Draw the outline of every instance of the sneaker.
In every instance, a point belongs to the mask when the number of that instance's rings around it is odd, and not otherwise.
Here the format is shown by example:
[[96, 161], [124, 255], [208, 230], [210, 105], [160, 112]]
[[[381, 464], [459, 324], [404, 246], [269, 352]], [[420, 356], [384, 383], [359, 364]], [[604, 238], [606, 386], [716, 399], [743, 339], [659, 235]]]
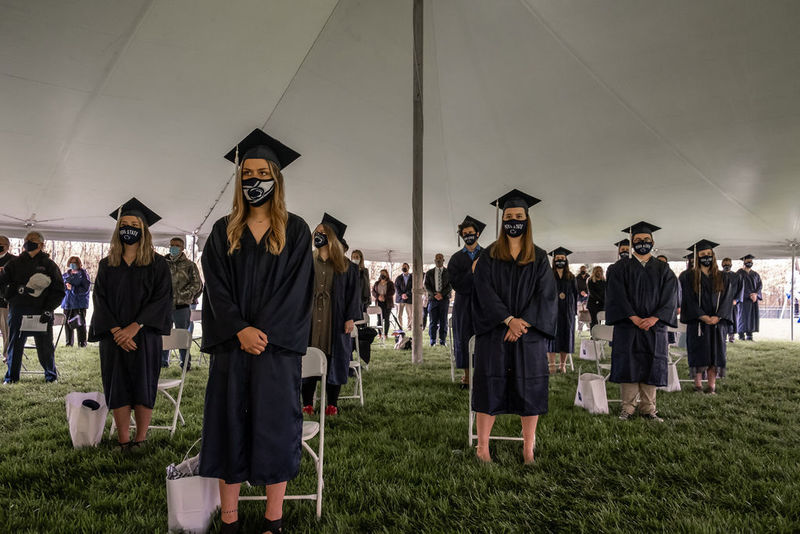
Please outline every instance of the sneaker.
[[325, 415], [328, 416], [333, 416], [338, 415], [338, 409], [336, 406], [328, 405], [325, 411]]
[[647, 420], [655, 422], [662, 423], [664, 422], [664, 419], [659, 417], [656, 412], [651, 414], [646, 414], [642, 415], [643, 418]]
[[631, 413], [623, 411], [624, 412], [621, 412], [619, 416], [619, 420], [624, 421], [626, 421], [630, 419], [633, 415], [632, 411]]
[[703, 389], [702, 386], [695, 386], [697, 385], [693, 386], [693, 391], [699, 393], [703, 393]]
[[311, 405], [307, 405], [303, 407], [302, 412], [307, 415], [313, 416], [315, 412], [313, 406]]

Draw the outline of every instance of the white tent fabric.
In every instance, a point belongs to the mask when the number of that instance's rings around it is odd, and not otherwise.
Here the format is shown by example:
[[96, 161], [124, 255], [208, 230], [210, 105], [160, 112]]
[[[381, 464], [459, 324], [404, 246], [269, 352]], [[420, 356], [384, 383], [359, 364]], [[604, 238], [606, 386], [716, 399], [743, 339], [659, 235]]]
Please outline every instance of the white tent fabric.
[[[495, 214], [488, 201], [515, 186], [544, 200], [532, 210], [536, 242], [548, 249], [562, 244], [575, 251], [575, 259], [611, 260], [620, 229], [643, 218], [665, 228], [656, 235], [657, 246], [673, 259], [700, 236], [722, 243], [721, 255], [786, 256], [785, 240], [800, 237], [800, 32], [800, 3], [792, 1], [680, 0], [669, 2], [562, 0], [427, 0], [425, 26], [425, 98], [426, 112], [424, 230], [425, 257], [456, 249], [455, 225], [468, 213], [490, 223], [484, 245], [493, 239]], [[231, 167], [221, 156], [253, 127], [262, 127], [304, 155], [286, 171], [288, 207], [314, 225], [326, 210], [349, 224], [348, 242], [372, 259], [409, 258], [411, 245], [411, 3], [394, 0], [254, 0], [223, 3], [210, 0], [6, 0], [0, 8], [0, 230], [17, 236], [32, 225], [52, 237], [106, 239], [113, 226], [106, 214], [134, 193], [165, 218], [154, 230], [159, 236], [197, 231], [201, 238], [229, 207]]]

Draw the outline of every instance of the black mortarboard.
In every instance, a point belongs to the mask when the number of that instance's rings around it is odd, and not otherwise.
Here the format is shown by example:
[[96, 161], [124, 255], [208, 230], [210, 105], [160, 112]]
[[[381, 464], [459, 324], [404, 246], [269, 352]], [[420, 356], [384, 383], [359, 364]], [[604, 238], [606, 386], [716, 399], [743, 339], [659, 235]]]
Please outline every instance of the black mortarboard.
[[742, 261], [744, 261], [750, 259], [755, 259], [755, 256], [751, 255], [753, 254], [748, 254], [739, 259]]
[[549, 255], [554, 257], [557, 255], [563, 255], [567, 256], [571, 254], [573, 252], [563, 247], [558, 247], [550, 252]]
[[130, 215], [136, 216], [143, 220], [147, 225], [149, 227], [161, 220], [160, 216], [151, 210], [136, 198], [134, 197], [109, 214], [110, 216], [117, 221], [119, 217]]
[[683, 257], [684, 259], [689, 260], [693, 259], [694, 254], [693, 252], [688, 254]]
[[711, 249], [713, 250], [714, 247], [719, 246], [719, 244], [706, 239], [702, 239], [693, 245], [687, 248], [687, 250], [700, 252], [699, 251]]
[[274, 162], [281, 169], [285, 168], [298, 158], [300, 154], [267, 134], [260, 129], [256, 128], [225, 155], [225, 159], [236, 164], [237, 147], [238, 149], [238, 160], [240, 164], [247, 159], [265, 159]]
[[335, 218], [326, 213], [325, 212], [321, 223], [329, 226], [333, 229], [335, 233], [337, 238], [341, 241], [343, 241], [344, 236], [347, 226], [343, 223]]
[[523, 207], [527, 213], [529, 208], [539, 203], [541, 200], [515, 189], [514, 189], [490, 203], [491, 205], [503, 210], [514, 207]]
[[463, 221], [459, 226], [459, 232], [464, 228], [472, 226], [474, 227], [477, 233], [482, 234], [486, 226], [486, 224], [468, 215], [467, 215]]
[[641, 221], [629, 227], [622, 230], [621, 231], [632, 235], [644, 233], [652, 235], [654, 232], [660, 230], [660, 227], [654, 225], [645, 221]]
[[618, 248], [622, 246], [630, 246], [630, 242], [629, 239], [626, 238], [615, 243], [613, 244]]

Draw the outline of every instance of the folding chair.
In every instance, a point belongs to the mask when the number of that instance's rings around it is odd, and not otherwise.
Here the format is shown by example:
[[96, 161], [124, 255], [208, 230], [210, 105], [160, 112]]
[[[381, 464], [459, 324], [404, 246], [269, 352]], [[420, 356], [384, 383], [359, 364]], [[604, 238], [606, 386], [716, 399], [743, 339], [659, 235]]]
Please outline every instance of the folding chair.
[[448, 332], [450, 360], [451, 382], [455, 382], [455, 373], [456, 365], [455, 348], [453, 338], [453, 319], [452, 314], [448, 319]]
[[604, 311], [598, 311], [597, 316], [598, 324], [605, 324], [606, 318], [606, 312]]
[[[604, 350], [604, 346], [613, 340], [613, 333], [614, 327], [603, 324], [597, 324], [591, 330], [591, 339], [595, 347], [596, 363], [596, 370], [598, 375], [603, 376], [607, 383], [610, 376], [611, 367], [611, 363], [600, 363], [605, 357]], [[608, 399], [608, 403], [615, 402], [622, 402], [621, 399]], [[579, 368], [578, 378], [580, 381], [580, 370]], [[605, 375], [603, 371], [608, 371]]]
[[[351, 337], [354, 342], [354, 348], [355, 358], [350, 361], [349, 368], [354, 371], [355, 377], [355, 386], [353, 394], [344, 396], [340, 395], [339, 399], [359, 399], [362, 407], [364, 404], [364, 397], [362, 375], [362, 368], [360, 356], [360, 352], [358, 342], [358, 331], [355, 327], [351, 332]], [[324, 389], [324, 383], [323, 385], [321, 389]]]
[[[27, 369], [25, 362], [28, 358], [27, 354], [25, 353], [25, 349], [36, 350], [35, 340], [29, 335], [23, 348], [23, 359], [21, 363], [22, 364], [20, 374], [39, 374], [44, 375], [44, 371], [32, 371]], [[53, 313], [53, 326], [60, 326], [58, 334], [53, 344], [54, 354], [56, 350], [66, 323], [66, 317], [64, 313]], [[61, 376], [57, 366], [56, 368], [56, 374], [59, 380]]]
[[[285, 495], [284, 500], [316, 500], [316, 517], [320, 520], [322, 511], [322, 493], [324, 485], [323, 472], [324, 439], [325, 433], [325, 411], [320, 409], [319, 422], [311, 421], [303, 421], [302, 440], [302, 447], [313, 459], [317, 476], [316, 493], [303, 495]], [[320, 377], [321, 385], [321, 403], [325, 407], [326, 399], [325, 385], [327, 376], [327, 360], [323, 352], [317, 348], [309, 347], [306, 353], [302, 358], [302, 378]], [[240, 496], [239, 501], [265, 501], [267, 496]], [[308, 441], [319, 435], [318, 448], [316, 452], [309, 446]]]
[[[174, 411], [171, 425], [150, 425], [148, 429], [157, 429], [170, 430], [170, 437], [172, 437], [176, 431], [178, 418], [180, 418], [181, 424], [185, 425], [185, 420], [180, 410], [180, 406], [184, 389], [187, 365], [184, 365], [179, 379], [175, 378], [171, 379], [160, 379], [158, 383], [158, 392], [164, 394], [174, 407]], [[172, 329], [170, 336], [162, 336], [162, 349], [167, 350], [171, 352], [190, 348], [192, 342], [191, 335], [188, 330], [182, 329]], [[168, 391], [177, 387], [178, 389], [177, 398], [173, 398]], [[116, 429], [115, 422], [112, 417], [112, 423], [109, 433], [109, 438]], [[135, 427], [135, 420], [132, 413], [131, 420], [131, 425]]]
[[192, 333], [192, 343], [197, 347], [200, 360], [207, 364], [206, 354], [201, 351], [202, 331], [202, 326], [198, 334], [198, 324], [202, 325], [202, 315], [202, 310], [191, 310], [190, 321], [193, 326], [191, 333]]
[[[473, 384], [473, 363], [475, 348], [475, 336], [470, 338], [469, 345], [469, 359], [468, 366], [469, 374], [469, 413], [468, 436], [468, 444], [470, 448], [473, 446], [473, 441], [476, 441], [478, 437], [474, 430], [475, 424], [475, 413], [472, 408]], [[524, 441], [522, 436], [517, 437], [490, 435], [489, 440]]]
[[[382, 309], [378, 306], [368, 306], [365, 314], [367, 319], [372, 315], [377, 315], [379, 320], [378, 322], [382, 325], [383, 318], [382, 315]], [[382, 326], [370, 326], [378, 332], [378, 336], [380, 339], [381, 346], [385, 346], [385, 339], [382, 339], [382, 333], [383, 333]]]

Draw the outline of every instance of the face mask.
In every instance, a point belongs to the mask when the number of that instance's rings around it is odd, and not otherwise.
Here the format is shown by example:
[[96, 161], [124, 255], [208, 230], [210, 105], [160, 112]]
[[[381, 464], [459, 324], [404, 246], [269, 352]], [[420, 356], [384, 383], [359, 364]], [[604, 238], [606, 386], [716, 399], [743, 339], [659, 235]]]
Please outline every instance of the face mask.
[[751, 261], [746, 261], [745, 263], [744, 261], [744, 266], [748, 268], [751, 268], [753, 264], [753, 262]]
[[319, 232], [315, 232], [313, 240], [314, 242], [314, 246], [318, 249], [328, 245], [328, 240], [327, 235]]
[[77, 271], [78, 269], [78, 265], [75, 263], [70, 263], [69, 266], [70, 269], [74, 271]]
[[630, 253], [627, 251], [621, 251], [623, 252], [619, 252], [619, 257], [622, 259], [627, 259], [630, 257]]
[[728, 272], [730, 271], [732, 266], [730, 265], [723, 265], [723, 270], [724, 272]]
[[141, 238], [141, 229], [131, 226], [121, 226], [119, 230], [119, 236], [121, 240], [124, 244], [131, 245], [136, 244]]
[[528, 220], [508, 220], [503, 222], [503, 229], [505, 234], [509, 237], [513, 238], [521, 236], [524, 234], [527, 228]]
[[643, 256], [649, 254], [653, 247], [653, 243], [649, 241], [638, 241], [633, 243], [633, 247], [636, 253]]
[[409, 269], [408, 267], [403, 267], [402, 270], [403, 273], [408, 273]]
[[32, 252], [38, 249], [39, 245], [40, 244], [30, 241], [25, 241], [24, 246], [25, 250], [29, 252]]
[[263, 205], [272, 198], [274, 191], [274, 180], [259, 180], [255, 178], [242, 180], [242, 190], [246, 199], [250, 205], [257, 207]]
[[477, 239], [477, 235], [475, 234], [467, 234], [463, 236], [462, 237], [462, 238], [466, 245], [470, 246], [474, 244], [475, 243]]
[[380, 277], [381, 280], [386, 280], [388, 278], [387, 275], [383, 274], [381, 274]]
[[554, 263], [555, 267], [559, 269], [561, 269], [565, 268], [566, 264], [566, 261], [564, 260], [556, 260]]
[[5, 246], [1, 245], [0, 246], [0, 254], [4, 253], [5, 251]]
[[170, 246], [169, 251], [170, 255], [174, 258], [176, 258], [180, 255], [181, 251], [180, 247], [176, 246]]
[[356, 256], [351, 258], [354, 263], [360, 264], [361, 258], [360, 258]]
[[711, 256], [703, 256], [699, 257], [699, 262], [702, 266], [706, 267], [710, 267], [712, 265], [713, 261], [713, 257]]

